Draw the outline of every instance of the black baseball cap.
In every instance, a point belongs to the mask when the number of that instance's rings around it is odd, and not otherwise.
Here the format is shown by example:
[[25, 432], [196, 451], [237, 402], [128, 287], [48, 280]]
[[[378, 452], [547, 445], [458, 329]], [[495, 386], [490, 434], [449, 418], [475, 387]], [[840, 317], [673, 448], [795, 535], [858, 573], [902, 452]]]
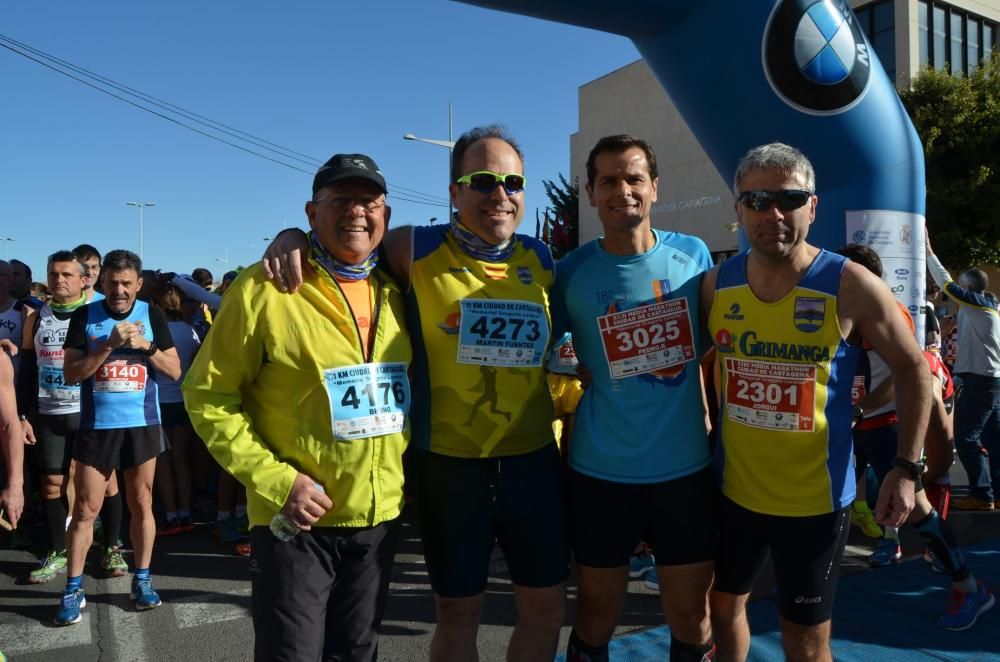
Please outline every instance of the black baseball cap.
[[314, 195], [323, 187], [345, 179], [362, 179], [370, 181], [377, 185], [383, 193], [387, 193], [387, 186], [384, 178], [376, 163], [369, 156], [362, 154], [335, 154], [318, 170], [314, 178], [312, 189]]

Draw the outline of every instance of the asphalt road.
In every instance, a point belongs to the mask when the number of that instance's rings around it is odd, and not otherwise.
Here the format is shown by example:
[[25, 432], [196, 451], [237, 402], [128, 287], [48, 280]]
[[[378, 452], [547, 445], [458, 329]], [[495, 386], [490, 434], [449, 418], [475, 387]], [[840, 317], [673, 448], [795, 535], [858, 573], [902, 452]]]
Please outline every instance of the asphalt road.
[[[61, 662], [67, 659], [134, 662], [163, 662], [183, 659], [214, 660], [251, 660], [253, 639], [247, 559], [235, 555], [232, 545], [218, 542], [211, 533], [212, 525], [200, 522], [195, 531], [157, 540], [152, 567], [154, 582], [165, 604], [154, 610], [137, 614], [128, 598], [130, 576], [109, 580], [95, 579], [99, 558], [93, 552], [84, 579], [88, 602], [81, 624], [61, 628], [51, 624], [64, 584], [63, 575], [48, 584], [30, 585], [23, 581], [43, 550], [9, 550], [9, 534], [0, 535], [0, 648], [16, 661]], [[433, 602], [412, 512], [406, 512], [380, 648], [380, 660], [413, 662], [427, 658], [434, 619]], [[516, 613], [502, 554], [494, 554], [479, 642], [481, 660], [503, 660]], [[658, 597], [637, 581], [632, 581], [618, 634], [663, 624]], [[1000, 513], [954, 513], [951, 520], [962, 545], [1000, 536]], [[872, 543], [853, 528], [843, 568], [844, 574], [868, 571], [865, 559]], [[563, 651], [575, 608], [575, 587], [571, 584], [568, 591], [568, 614], [561, 641]], [[922, 541], [904, 530], [904, 552], [912, 556], [923, 551]], [[770, 576], [763, 576], [754, 595], [765, 595], [771, 590]], [[38, 541], [45, 538], [42, 527], [33, 531]], [[960, 469], [952, 471], [956, 481], [965, 480]]]

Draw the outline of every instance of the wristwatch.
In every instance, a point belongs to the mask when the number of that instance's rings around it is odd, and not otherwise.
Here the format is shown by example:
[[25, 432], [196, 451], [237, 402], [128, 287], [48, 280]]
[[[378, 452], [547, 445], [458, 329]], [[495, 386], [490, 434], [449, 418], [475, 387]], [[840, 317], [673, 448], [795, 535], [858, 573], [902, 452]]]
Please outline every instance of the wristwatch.
[[145, 355], [151, 357], [157, 352], [158, 348], [155, 342], [151, 341], [149, 348], [145, 351]]
[[921, 477], [926, 467], [925, 463], [921, 462], [913, 462], [899, 457], [895, 457], [892, 463], [892, 466], [904, 469], [907, 473], [909, 478], [915, 481]]

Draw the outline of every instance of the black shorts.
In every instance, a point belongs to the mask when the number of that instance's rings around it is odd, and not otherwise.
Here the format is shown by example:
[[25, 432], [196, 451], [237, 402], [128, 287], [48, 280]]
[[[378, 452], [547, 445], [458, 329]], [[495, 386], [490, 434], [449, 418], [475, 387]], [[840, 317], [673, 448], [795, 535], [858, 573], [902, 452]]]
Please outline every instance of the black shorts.
[[41, 475], [68, 475], [75, 436], [79, 426], [80, 414], [49, 415], [38, 413], [32, 421], [36, 444], [30, 447], [35, 470]]
[[278, 541], [267, 526], [255, 526], [251, 531], [252, 553], [250, 567], [256, 660], [376, 660], [378, 635], [384, 611], [399, 528], [398, 519], [363, 528], [317, 527], [286, 542]]
[[713, 560], [715, 554], [718, 531], [717, 525], [718, 493], [711, 466], [691, 474], [670, 481], [648, 484], [629, 484], [603, 480], [570, 470], [568, 498], [574, 557], [578, 563], [591, 567], [608, 568], [628, 565], [630, 557], [641, 540], [653, 547], [657, 565], [679, 565]]
[[806, 626], [818, 625], [830, 619], [843, 551], [848, 537], [850, 507], [827, 514], [805, 517], [791, 517], [760, 514], [743, 508], [723, 496], [720, 511], [720, 534], [719, 551], [716, 558], [714, 590], [739, 595], [750, 593], [757, 577], [764, 566], [770, 553], [773, 560], [781, 617], [793, 623]]
[[442, 597], [469, 597], [482, 593], [486, 589], [490, 559], [495, 541], [502, 547], [514, 585], [538, 588], [555, 586], [567, 580], [569, 575], [569, 545], [561, 461], [557, 447], [554, 443], [525, 455], [497, 458], [456, 458], [414, 449], [412, 455], [416, 486], [415, 491], [426, 562], [433, 590]]
[[74, 447], [73, 458], [82, 463], [104, 471], [115, 469], [128, 469], [142, 464], [167, 450], [167, 442], [159, 425], [112, 429], [86, 430], [78, 430]]
[[184, 425], [191, 425], [190, 419], [183, 402], [175, 403], [159, 403], [160, 411], [161, 425], [166, 428]]

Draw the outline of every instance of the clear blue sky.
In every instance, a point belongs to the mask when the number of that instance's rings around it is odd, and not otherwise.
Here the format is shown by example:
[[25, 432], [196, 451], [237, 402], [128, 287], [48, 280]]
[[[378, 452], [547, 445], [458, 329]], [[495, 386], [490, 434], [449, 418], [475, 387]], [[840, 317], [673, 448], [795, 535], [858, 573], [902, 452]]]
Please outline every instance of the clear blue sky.
[[[569, 135], [577, 130], [577, 87], [639, 58], [633, 44], [622, 37], [481, 9], [444, 0], [374, 0], [367, 2], [229, 0], [164, 2], [54, 0], [0, 4], [0, 34], [193, 112], [314, 158], [308, 165], [283, 158], [310, 173], [296, 171], [211, 140], [96, 91], [6, 49], [0, 49], [0, 237], [13, 237], [8, 253], [31, 264], [37, 280], [44, 280], [45, 258], [52, 251], [88, 241], [104, 252], [118, 247], [138, 251], [138, 209], [125, 206], [129, 200], [156, 202], [145, 211], [144, 263], [150, 268], [187, 272], [204, 265], [220, 278], [227, 249], [230, 268], [256, 262], [265, 243], [284, 224], [302, 226], [315, 165], [337, 152], [365, 151], [376, 159], [391, 184], [446, 200], [447, 150], [401, 139], [404, 133], [447, 139], [447, 100], [453, 100], [455, 136], [477, 124], [501, 122], [523, 143], [528, 184], [524, 230], [533, 234], [535, 208], [547, 205], [541, 181], [569, 173]], [[394, 224], [425, 224], [431, 216], [444, 220], [448, 208], [408, 202], [392, 197]]]

